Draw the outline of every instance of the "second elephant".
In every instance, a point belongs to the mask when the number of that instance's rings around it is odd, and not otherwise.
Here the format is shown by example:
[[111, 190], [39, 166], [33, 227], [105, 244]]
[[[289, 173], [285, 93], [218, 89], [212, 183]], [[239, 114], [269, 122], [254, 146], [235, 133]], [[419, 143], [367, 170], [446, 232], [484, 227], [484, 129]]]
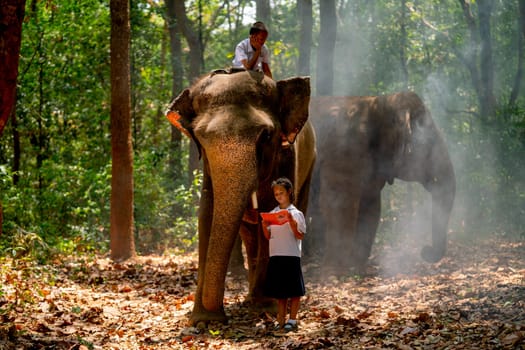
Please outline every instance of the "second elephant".
[[[311, 211], [316, 231], [324, 231], [324, 265], [338, 270], [353, 267], [360, 269], [365, 265], [370, 254], [380, 219], [381, 201], [381, 191], [386, 183], [392, 184], [395, 178], [421, 183], [432, 196], [432, 244], [423, 248], [422, 257], [429, 262], [437, 262], [445, 255], [447, 242], [447, 227], [454, 201], [456, 184], [454, 171], [444, 139], [433, 121], [430, 113], [418, 96], [410, 91], [382, 96], [336, 97], [313, 97], [310, 104], [310, 117], [315, 128], [318, 140], [318, 163], [314, 182], [318, 188], [312, 187]], [[316, 220], [315, 212], [322, 214]]]

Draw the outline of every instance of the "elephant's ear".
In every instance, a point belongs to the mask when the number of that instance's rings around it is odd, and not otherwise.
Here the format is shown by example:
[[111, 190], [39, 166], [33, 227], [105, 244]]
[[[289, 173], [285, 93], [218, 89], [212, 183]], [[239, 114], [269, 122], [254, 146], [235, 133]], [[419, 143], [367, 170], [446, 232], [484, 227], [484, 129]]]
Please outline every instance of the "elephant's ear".
[[185, 89], [184, 91], [175, 98], [169, 106], [166, 116], [169, 121], [173, 125], [188, 137], [194, 139], [196, 142], [191, 125], [192, 122], [195, 117], [195, 112], [192, 105], [192, 101], [189, 89]]
[[279, 117], [282, 127], [283, 134], [289, 143], [294, 143], [297, 135], [301, 130], [308, 118], [308, 114], [310, 95], [310, 77], [295, 77], [284, 80], [277, 81], [277, 86], [280, 102]]

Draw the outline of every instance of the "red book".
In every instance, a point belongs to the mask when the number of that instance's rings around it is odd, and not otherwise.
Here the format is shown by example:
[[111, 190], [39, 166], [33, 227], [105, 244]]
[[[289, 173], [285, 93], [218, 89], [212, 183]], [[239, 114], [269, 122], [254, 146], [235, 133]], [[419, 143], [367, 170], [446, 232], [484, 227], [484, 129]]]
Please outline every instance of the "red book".
[[288, 211], [285, 209], [277, 212], [271, 213], [261, 213], [262, 218], [266, 221], [271, 225], [282, 225], [289, 221], [288, 216]]

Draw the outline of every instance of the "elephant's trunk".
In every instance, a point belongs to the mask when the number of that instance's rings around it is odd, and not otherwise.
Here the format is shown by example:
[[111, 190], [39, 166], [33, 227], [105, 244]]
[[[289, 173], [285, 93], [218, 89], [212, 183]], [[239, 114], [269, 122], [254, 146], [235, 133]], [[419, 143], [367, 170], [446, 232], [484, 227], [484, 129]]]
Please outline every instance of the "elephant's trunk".
[[439, 164], [440, 170], [435, 173], [436, 175], [427, 188], [432, 194], [432, 246], [425, 246], [421, 253], [422, 258], [428, 262], [433, 263], [437, 262], [442, 259], [446, 252], [447, 246], [447, 230], [450, 216], [455, 196], [456, 186], [456, 182], [453, 167], [447, 155], [445, 160]]
[[256, 187], [257, 175], [257, 170], [255, 152], [255, 144], [246, 144], [234, 142], [216, 147], [210, 147], [207, 154], [213, 185], [214, 200], [213, 211], [213, 220], [210, 234], [204, 278], [202, 302], [205, 309], [209, 311], [221, 311], [223, 306], [224, 284], [231, 252], [236, 238], [238, 234], [243, 213], [251, 194]]

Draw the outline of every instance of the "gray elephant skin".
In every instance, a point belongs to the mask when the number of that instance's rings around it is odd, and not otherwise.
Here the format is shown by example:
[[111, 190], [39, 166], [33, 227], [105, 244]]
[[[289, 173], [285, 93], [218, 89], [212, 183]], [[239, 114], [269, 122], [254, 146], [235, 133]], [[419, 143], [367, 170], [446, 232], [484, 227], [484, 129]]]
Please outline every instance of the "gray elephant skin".
[[[247, 300], [257, 304], [269, 301], [261, 294], [268, 260], [268, 243], [262, 233], [258, 212], [271, 210], [276, 204], [271, 188], [271, 181], [281, 176], [289, 177], [295, 185], [296, 205], [301, 211], [306, 211], [309, 187], [316, 155], [314, 131], [308, 119], [308, 107], [310, 95], [310, 79], [306, 77], [295, 77], [284, 80], [275, 81], [257, 72], [244, 71], [230, 74], [212, 73], [202, 77], [172, 101], [167, 114], [168, 119], [196, 143], [203, 161], [203, 175], [198, 222], [199, 245], [198, 282], [191, 322], [223, 321], [227, 320], [223, 302], [226, 276], [229, 259], [236, 236], [240, 234], [247, 251], [249, 288]], [[254, 192], [258, 193], [256, 199], [252, 199]]]
[[311, 235], [323, 236], [323, 267], [339, 273], [347, 273], [350, 267], [362, 272], [369, 258], [381, 215], [381, 191], [386, 183], [392, 184], [395, 178], [422, 184], [432, 196], [432, 244], [422, 248], [421, 255], [427, 262], [437, 262], [445, 255], [447, 244], [447, 229], [455, 195], [456, 184], [454, 171], [444, 139], [434, 122], [429, 111], [418, 96], [410, 91], [381, 96], [329, 97], [315, 97], [310, 100], [310, 118], [316, 131], [318, 158], [311, 191], [310, 208], [312, 219]]

